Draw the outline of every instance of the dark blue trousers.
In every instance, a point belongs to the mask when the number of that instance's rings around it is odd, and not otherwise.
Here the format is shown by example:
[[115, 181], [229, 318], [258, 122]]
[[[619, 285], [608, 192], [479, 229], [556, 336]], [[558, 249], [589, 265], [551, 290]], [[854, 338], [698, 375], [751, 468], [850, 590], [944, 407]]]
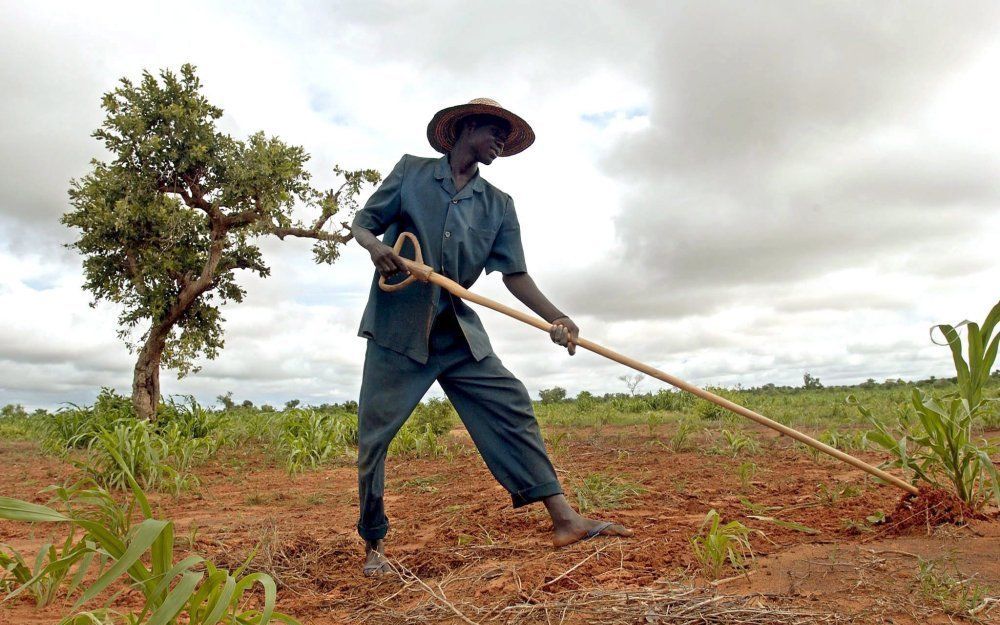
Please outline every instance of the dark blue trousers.
[[494, 353], [476, 362], [452, 313], [448, 311], [438, 316], [430, 336], [430, 356], [427, 364], [421, 364], [404, 355], [380, 346], [370, 339], [368, 343], [359, 402], [359, 440], [358, 453], [360, 516], [357, 527], [361, 537], [371, 542], [382, 539], [390, 528], [383, 503], [385, 458], [390, 442], [436, 379], [456, 410], [493, 475], [510, 493], [515, 508], [562, 492], [553, 467], [547, 455], [526, 389], [502, 364]]

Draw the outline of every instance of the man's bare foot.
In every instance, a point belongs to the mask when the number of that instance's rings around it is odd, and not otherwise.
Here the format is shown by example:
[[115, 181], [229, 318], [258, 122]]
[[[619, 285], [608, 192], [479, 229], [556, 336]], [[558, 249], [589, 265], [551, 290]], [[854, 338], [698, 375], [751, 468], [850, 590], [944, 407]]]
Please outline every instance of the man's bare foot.
[[374, 543], [366, 541], [366, 560], [363, 569], [363, 574], [367, 577], [381, 576], [392, 572], [391, 566], [384, 556], [383, 545], [383, 541], [379, 540]]
[[621, 525], [605, 521], [590, 519], [577, 515], [577, 518], [566, 523], [562, 523], [554, 526], [552, 543], [554, 547], [558, 548], [597, 536], [611, 536], [630, 537], [634, 535], [632, 531]]

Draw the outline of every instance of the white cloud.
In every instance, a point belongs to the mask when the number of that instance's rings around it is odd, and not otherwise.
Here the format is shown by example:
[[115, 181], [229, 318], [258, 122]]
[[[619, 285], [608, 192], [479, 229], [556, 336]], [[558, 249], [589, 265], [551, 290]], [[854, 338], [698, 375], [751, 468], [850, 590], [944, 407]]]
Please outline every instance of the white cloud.
[[[0, 75], [7, 88], [0, 112], [8, 122], [0, 130], [0, 401], [50, 406], [64, 400], [88, 401], [103, 384], [129, 389], [132, 358], [115, 336], [115, 310], [104, 303], [93, 309], [81, 289], [80, 259], [62, 247], [74, 234], [59, 224], [70, 179], [86, 173], [89, 158], [103, 155], [90, 134], [101, 122], [99, 99], [120, 77], [194, 61], [209, 98], [227, 111], [220, 126], [239, 137], [260, 129], [306, 148], [317, 185], [333, 185], [332, 165], [388, 169], [403, 152], [432, 155], [424, 137], [427, 120], [438, 108], [480, 96], [494, 97], [532, 121], [539, 139], [528, 152], [492, 165], [484, 175], [516, 198], [530, 270], [539, 284], [593, 339], [701, 384], [797, 383], [806, 369], [829, 383], [947, 373], [951, 362], [925, 338], [930, 324], [982, 316], [997, 296], [985, 286], [1000, 267], [992, 247], [1000, 234], [997, 125], [997, 9], [991, 3], [746, 3], [450, 2], [419, 5], [392, 2], [244, 4], [237, 9], [212, 3], [7, 5], [0, 31]], [[366, 253], [352, 245], [334, 267], [312, 265], [308, 242], [264, 242], [273, 272], [269, 279], [243, 278], [248, 300], [226, 309], [226, 349], [200, 373], [179, 382], [164, 371], [165, 393], [194, 393], [205, 402], [228, 390], [258, 402], [342, 401], [356, 397], [365, 343], [355, 335], [372, 273]], [[487, 312], [482, 315], [499, 354], [532, 391], [560, 384], [574, 392], [623, 390], [623, 368], [587, 353], [568, 359], [544, 334]], [[477, 283], [476, 291], [511, 303], [496, 275]]]

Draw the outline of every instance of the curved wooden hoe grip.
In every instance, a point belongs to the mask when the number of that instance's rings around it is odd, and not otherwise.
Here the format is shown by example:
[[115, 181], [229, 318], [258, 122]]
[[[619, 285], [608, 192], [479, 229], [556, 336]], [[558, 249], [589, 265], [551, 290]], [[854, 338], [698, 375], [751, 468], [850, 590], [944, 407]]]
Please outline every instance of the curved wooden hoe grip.
[[418, 278], [425, 282], [429, 279], [429, 275], [433, 270], [423, 263], [422, 252], [417, 238], [414, 234], [405, 231], [401, 232], [395, 243], [393, 250], [397, 255], [401, 256], [402, 248], [405, 240], [409, 239], [414, 248], [414, 260], [403, 258], [404, 263], [407, 267], [410, 273], [403, 281], [395, 284], [391, 284], [387, 283], [385, 276], [381, 276], [378, 283], [381, 290], [388, 292], [393, 292], [401, 290]]

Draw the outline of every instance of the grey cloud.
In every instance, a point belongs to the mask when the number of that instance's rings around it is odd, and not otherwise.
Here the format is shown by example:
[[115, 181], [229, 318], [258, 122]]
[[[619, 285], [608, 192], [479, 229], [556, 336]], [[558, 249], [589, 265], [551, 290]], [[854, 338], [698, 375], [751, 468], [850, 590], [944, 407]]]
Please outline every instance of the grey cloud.
[[[799, 288], [809, 293], [809, 281], [837, 270], [888, 265], [921, 249], [936, 248], [937, 254], [925, 260], [964, 265], [961, 241], [969, 236], [969, 225], [993, 213], [1000, 202], [1000, 181], [995, 174], [1000, 154], [972, 148], [920, 128], [918, 113], [956, 68], [969, 61], [997, 31], [998, 8], [991, 4], [961, 4], [961, 10], [934, 4], [808, 3], [714, 3], [674, 5], [655, 20], [660, 28], [659, 48], [646, 73], [652, 96], [650, 127], [627, 136], [604, 160], [604, 169], [631, 189], [615, 222], [620, 254], [569, 278], [562, 294], [580, 312], [623, 319], [707, 313], [736, 303], [765, 300], [755, 292], [788, 291], [777, 309], [844, 308], [827, 298], [792, 297]], [[907, 132], [906, 148], [890, 147], [869, 140], [885, 129]], [[882, 296], [856, 305], [906, 309], [903, 298]]]
[[657, 174], [665, 164], [701, 176], [717, 173], [742, 175], [751, 180], [773, 161], [801, 158], [801, 150], [812, 145], [849, 141], [881, 124], [911, 119], [915, 104], [932, 94], [938, 79], [995, 35], [998, 7], [991, 3], [938, 4], [932, 3], [883, 4], [879, 3], [772, 2], [768, 3], [701, 2], [696, 5], [673, 5], [657, 23], [659, 47], [648, 72], [655, 94], [651, 130], [620, 154], [622, 168]]

